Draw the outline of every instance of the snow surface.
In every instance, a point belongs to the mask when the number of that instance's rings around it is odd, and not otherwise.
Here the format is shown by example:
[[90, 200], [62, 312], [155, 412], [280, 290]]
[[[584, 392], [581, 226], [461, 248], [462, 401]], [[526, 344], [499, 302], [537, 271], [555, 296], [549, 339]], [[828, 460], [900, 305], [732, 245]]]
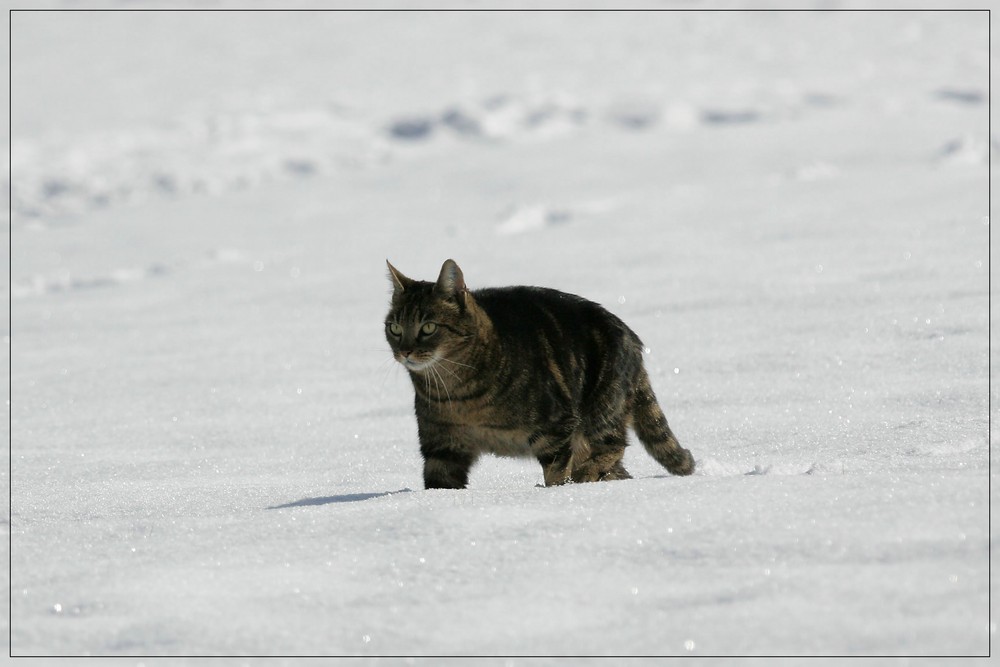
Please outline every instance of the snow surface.
[[[999, 142], [988, 135], [986, 13], [224, 13], [19, 13], [12, 15], [11, 327], [3, 334], [12, 374], [10, 506], [12, 655], [986, 655], [996, 631], [989, 607], [989, 345], [988, 168]], [[541, 469], [531, 461], [485, 459], [465, 491], [423, 491], [409, 380], [391, 359], [381, 331], [389, 291], [384, 258], [411, 276], [431, 279], [448, 256], [459, 260], [470, 287], [536, 283], [583, 295], [609, 306], [644, 338], [652, 381], [676, 433], [698, 460], [694, 477], [672, 478], [637, 446], [625, 455], [633, 481], [539, 489]]]

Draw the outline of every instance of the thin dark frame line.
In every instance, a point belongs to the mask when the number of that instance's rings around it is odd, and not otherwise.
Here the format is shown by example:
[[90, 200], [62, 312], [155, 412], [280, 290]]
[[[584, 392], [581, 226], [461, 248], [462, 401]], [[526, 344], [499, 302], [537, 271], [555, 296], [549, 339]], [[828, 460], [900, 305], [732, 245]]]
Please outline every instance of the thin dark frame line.
[[[13, 405], [12, 386], [13, 344], [13, 290], [13, 174], [12, 153], [9, 149], [8, 154], [8, 326], [8, 478], [8, 573], [9, 588], [8, 639], [9, 655], [13, 658], [13, 545], [12, 511], [13, 507], [13, 432], [12, 423]], [[13, 113], [12, 108], [13, 70], [12, 66], [13, 54], [13, 10], [9, 10], [8, 15], [8, 136], [11, 143], [13, 138]]]
[[[837, 8], [825, 10], [794, 8], [750, 9], [663, 8], [572, 9], [530, 8], [491, 9], [461, 8], [430, 9], [418, 8], [290, 8], [285, 9], [263, 8], [174, 8], [12, 8], [8, 10], [8, 138], [13, 141], [12, 103], [13, 99], [13, 16], [15, 12], [144, 12], [195, 12], [199, 13], [252, 12], [427, 12], [520, 12], [525, 13], [548, 12], [681, 12], [800, 13], [822, 11], [839, 13], [844, 12], [917, 12], [930, 13], [953, 12], [987, 12], [987, 52], [992, 53], [992, 10], [985, 8], [901, 8], [891, 9], [869, 8]], [[9, 590], [8, 639], [9, 655], [13, 660], [13, 530], [12, 523], [13, 501], [13, 430], [12, 426], [13, 400], [12, 367], [13, 363], [13, 262], [9, 260], [8, 265], [8, 513], [8, 558]], [[992, 283], [992, 160], [988, 157], [987, 221], [988, 235], [987, 264], [988, 317], [987, 440], [988, 460], [992, 462]], [[8, 258], [13, 258], [13, 174], [12, 151], [8, 151]], [[988, 141], [992, 142], [992, 59], [988, 57], [987, 112]], [[991, 625], [992, 591], [992, 585], [988, 589], [987, 627], [988, 657], [992, 657]], [[992, 518], [992, 503], [987, 503], [987, 536], [991, 536]], [[992, 559], [987, 558], [988, 580], [992, 582]], [[992, 499], [992, 475], [987, 475], [988, 493]], [[769, 655], [762, 658], [788, 658], [801, 656]], [[665, 656], [617, 656], [621, 658], [645, 658]], [[548, 656], [505, 656], [508, 657], [535, 658]], [[272, 658], [277, 656], [249, 656], [258, 659]], [[462, 657], [429, 655], [419, 657]], [[910, 659], [930, 656], [902, 656]], [[724, 656], [688, 656], [710, 658]], [[394, 658], [413, 656], [380, 656]], [[579, 658], [593, 656], [562, 656]], [[174, 656], [190, 658], [204, 656]]]
[[[988, 464], [992, 459], [991, 437], [992, 433], [992, 325], [992, 230], [992, 159], [989, 158], [989, 144], [987, 148], [988, 182], [987, 228], [988, 234], [987, 267], [988, 319], [988, 344], [987, 348], [988, 374], [987, 390], [988, 396], [987, 442]], [[988, 70], [987, 99], [987, 109], [988, 145], [992, 140], [992, 60], [990, 56], [987, 60]], [[992, 658], [992, 627], [993, 621], [990, 617], [992, 608], [992, 586], [988, 585], [988, 601], [987, 618], [988, 622], [986, 627], [988, 648], [987, 656]], [[987, 25], [988, 33], [987, 54], [992, 53], [992, 31], [991, 10], [987, 9]], [[987, 536], [992, 535], [992, 503], [987, 502]], [[988, 572], [988, 582], [992, 582], [992, 559], [987, 556]], [[988, 497], [993, 498], [992, 475], [988, 474]]]
[[924, 13], [991, 12], [988, 8], [965, 7], [961, 8], [832, 8], [828, 9], [806, 8], [596, 8], [581, 9], [577, 8], [533, 8], [529, 7], [509, 8], [304, 8], [188, 8], [37, 8], [25, 7], [8, 10], [35, 13], [112, 13], [119, 12], [142, 13], [306, 13], [346, 12], [353, 13], [537, 13], [565, 13], [578, 12], [601, 13], [773, 13], [893, 13], [916, 12]]

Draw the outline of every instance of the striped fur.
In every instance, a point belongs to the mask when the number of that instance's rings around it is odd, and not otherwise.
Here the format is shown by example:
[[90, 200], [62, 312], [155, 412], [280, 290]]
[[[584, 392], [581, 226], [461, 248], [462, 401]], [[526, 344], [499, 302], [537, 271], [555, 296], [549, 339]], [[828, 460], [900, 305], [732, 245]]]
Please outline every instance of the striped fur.
[[692, 454], [680, 446], [658, 404], [642, 362], [642, 341], [618, 318], [595, 303], [573, 295], [538, 287], [511, 287], [468, 291], [457, 263], [447, 259], [436, 282], [410, 280], [389, 264], [393, 295], [384, 330], [394, 356], [408, 370], [415, 392], [415, 406], [426, 488], [465, 488], [472, 467], [481, 454], [534, 457], [541, 463], [545, 485], [630, 478], [621, 461], [627, 442], [626, 428], [631, 427], [650, 455], [675, 475], [689, 475], [695, 470]]

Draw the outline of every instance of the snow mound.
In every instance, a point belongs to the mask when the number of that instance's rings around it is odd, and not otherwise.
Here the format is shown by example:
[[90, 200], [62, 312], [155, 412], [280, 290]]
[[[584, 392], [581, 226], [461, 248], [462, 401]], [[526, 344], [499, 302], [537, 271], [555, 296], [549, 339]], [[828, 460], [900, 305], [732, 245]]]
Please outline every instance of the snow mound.
[[501, 216], [501, 221], [496, 228], [496, 233], [502, 236], [514, 235], [537, 231], [547, 228], [560, 226], [572, 222], [603, 214], [613, 210], [619, 205], [615, 199], [601, 199], [568, 206], [556, 206], [545, 204], [530, 204], [512, 207]]

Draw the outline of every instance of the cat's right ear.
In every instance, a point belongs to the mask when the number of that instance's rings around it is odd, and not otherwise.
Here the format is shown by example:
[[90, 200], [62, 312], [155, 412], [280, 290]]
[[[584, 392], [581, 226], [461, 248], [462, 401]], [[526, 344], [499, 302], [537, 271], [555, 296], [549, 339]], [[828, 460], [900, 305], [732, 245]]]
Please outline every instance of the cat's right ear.
[[393, 285], [394, 295], [400, 294], [410, 287], [414, 281], [401, 273], [386, 259], [390, 279]]

